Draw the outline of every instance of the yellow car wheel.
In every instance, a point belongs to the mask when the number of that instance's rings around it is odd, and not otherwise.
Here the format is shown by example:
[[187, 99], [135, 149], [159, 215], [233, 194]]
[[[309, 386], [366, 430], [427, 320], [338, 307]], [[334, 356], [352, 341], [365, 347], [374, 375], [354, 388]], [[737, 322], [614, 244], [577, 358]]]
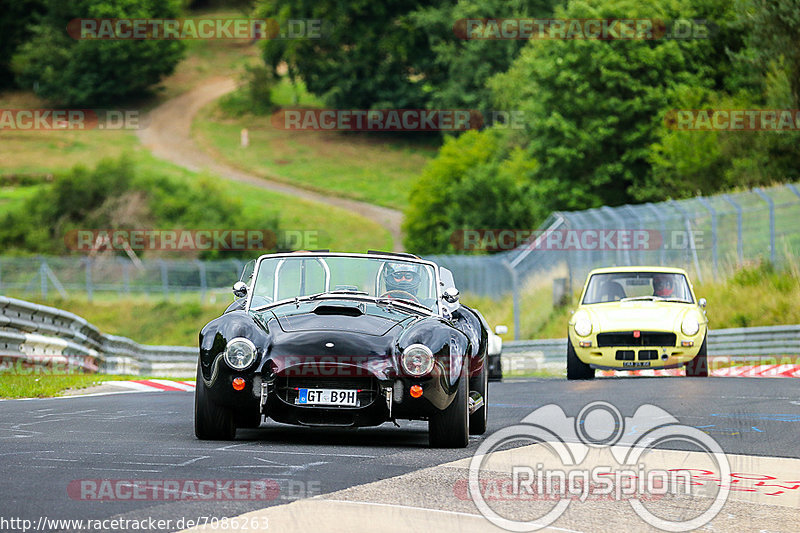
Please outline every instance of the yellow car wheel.
[[571, 342], [567, 339], [567, 380], [584, 380], [593, 379], [595, 376], [595, 369], [591, 368], [589, 365], [581, 361], [577, 356]]
[[708, 377], [707, 347], [706, 342], [707, 338], [705, 338], [696, 356], [686, 364], [686, 377]]

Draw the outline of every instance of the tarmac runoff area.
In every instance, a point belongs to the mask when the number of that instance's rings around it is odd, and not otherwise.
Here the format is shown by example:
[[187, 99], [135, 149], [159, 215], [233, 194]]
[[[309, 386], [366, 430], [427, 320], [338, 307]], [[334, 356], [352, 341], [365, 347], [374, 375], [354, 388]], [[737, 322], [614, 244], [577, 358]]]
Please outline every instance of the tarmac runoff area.
[[[302, 533], [322, 529], [329, 532], [348, 532], [369, 529], [391, 532], [427, 531], [433, 527], [443, 530], [467, 532], [507, 531], [494, 525], [481, 515], [467, 492], [470, 462], [468, 458], [320, 496], [247, 513], [231, 519], [224, 530], [219, 524], [188, 529], [184, 532], [247, 531], [247, 523], [269, 524], [269, 530]], [[717, 532], [737, 532], [751, 530], [796, 531], [800, 510], [800, 459], [726, 454], [731, 474], [727, 499], [713, 520], [699, 529]], [[656, 449], [649, 452], [639, 462], [645, 470], [693, 469], [691, 494], [669, 494], [642, 499], [644, 506], [657, 516], [666, 520], [685, 521], [701, 515], [712, 506], [720, 488], [718, 473], [720, 469], [706, 452]], [[628, 500], [589, 494], [583, 502], [573, 498], [560, 518], [540, 531], [581, 532], [662, 531], [648, 524], [636, 514]], [[585, 470], [606, 465], [618, 465], [608, 448], [592, 448], [579, 467], [565, 467], [544, 443], [491, 453], [483, 465], [480, 479], [511, 480], [512, 467], [516, 465], [542, 465], [542, 472], [552, 468], [567, 472], [578, 468]], [[484, 493], [489, 506], [502, 517], [517, 520], [538, 520], [557, 504], [557, 499], [539, 500], [515, 496], [499, 488], [492, 494], [488, 488]], [[245, 525], [240, 529], [232, 528], [237, 518]]]

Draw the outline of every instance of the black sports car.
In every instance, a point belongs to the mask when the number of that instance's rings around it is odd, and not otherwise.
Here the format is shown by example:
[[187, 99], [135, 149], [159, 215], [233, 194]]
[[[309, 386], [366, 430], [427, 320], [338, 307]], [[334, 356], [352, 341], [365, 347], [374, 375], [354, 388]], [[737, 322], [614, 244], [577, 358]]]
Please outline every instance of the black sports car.
[[469, 434], [484, 434], [487, 422], [487, 362], [488, 332], [476, 312], [458, 302], [459, 294], [448, 270], [409, 254], [298, 252], [260, 256], [233, 289], [238, 299], [218, 318], [208, 323], [201, 331], [195, 402], [195, 435], [201, 439], [234, 439], [237, 428], [259, 427], [263, 415], [279, 422], [311, 426], [372, 426], [399, 419], [429, 420], [429, 445], [437, 447], [466, 447]]

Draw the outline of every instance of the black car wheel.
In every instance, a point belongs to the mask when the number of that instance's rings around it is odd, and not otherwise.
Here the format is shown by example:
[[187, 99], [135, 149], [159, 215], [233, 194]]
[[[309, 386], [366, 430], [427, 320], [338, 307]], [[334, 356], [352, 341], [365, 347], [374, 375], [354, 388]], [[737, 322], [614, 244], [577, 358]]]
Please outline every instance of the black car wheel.
[[486, 432], [487, 424], [488, 398], [488, 375], [487, 362], [485, 361], [479, 375], [470, 380], [470, 391], [474, 391], [479, 393], [483, 399], [483, 406], [478, 409], [469, 416], [469, 434], [474, 435], [481, 435]]
[[706, 339], [705, 337], [696, 357], [686, 364], [686, 377], [708, 377], [707, 347], [706, 343]]
[[236, 428], [234, 417], [230, 410], [215, 404], [208, 398], [206, 387], [198, 364], [195, 394], [195, 412], [194, 425], [196, 438], [203, 440], [231, 440], [235, 438]]
[[567, 380], [587, 380], [595, 378], [595, 370], [585, 363], [580, 360], [575, 352], [574, 348], [568, 338], [567, 343]]
[[463, 448], [468, 445], [469, 435], [468, 390], [468, 374], [465, 368], [459, 380], [457, 393], [451, 404], [444, 410], [431, 415], [429, 422], [429, 443], [431, 447], [440, 448]]

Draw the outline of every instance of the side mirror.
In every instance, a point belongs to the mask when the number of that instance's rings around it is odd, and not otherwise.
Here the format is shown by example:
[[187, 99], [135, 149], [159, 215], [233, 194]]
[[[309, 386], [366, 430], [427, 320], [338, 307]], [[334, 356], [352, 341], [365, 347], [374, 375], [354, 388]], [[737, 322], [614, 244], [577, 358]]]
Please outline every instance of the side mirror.
[[458, 302], [460, 295], [459, 291], [455, 287], [450, 287], [445, 290], [442, 297], [445, 301], [452, 304]]
[[707, 304], [707, 300], [704, 298], [700, 298], [698, 302], [701, 308], [705, 309]]
[[508, 327], [505, 325], [497, 325], [495, 328], [495, 334], [498, 335], [503, 335], [508, 333]]
[[248, 291], [247, 286], [243, 281], [238, 281], [232, 286], [233, 294], [238, 298], [242, 298], [247, 296]]

